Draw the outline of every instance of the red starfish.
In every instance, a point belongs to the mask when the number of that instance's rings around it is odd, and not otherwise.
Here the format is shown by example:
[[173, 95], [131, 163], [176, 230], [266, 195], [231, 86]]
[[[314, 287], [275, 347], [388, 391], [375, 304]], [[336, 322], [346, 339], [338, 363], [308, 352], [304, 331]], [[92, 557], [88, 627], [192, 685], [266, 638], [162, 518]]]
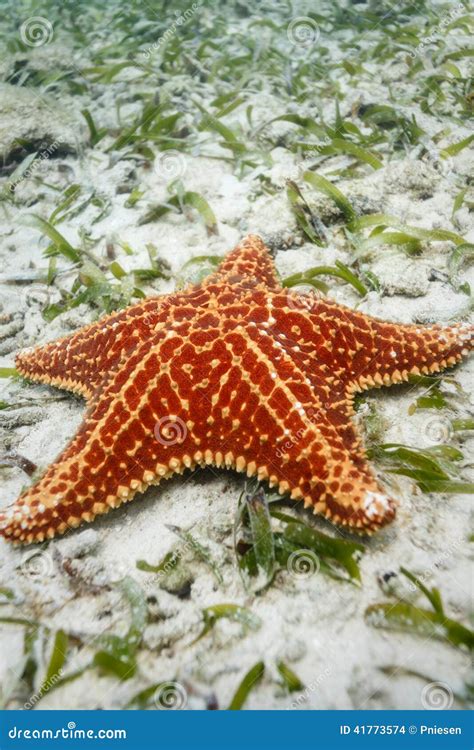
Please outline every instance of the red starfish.
[[250, 236], [225, 258], [217, 271], [202, 284], [171, 295], [150, 299], [106, 317], [68, 337], [17, 355], [18, 372], [34, 381], [51, 384], [83, 395], [89, 401], [86, 416], [73, 440], [35, 486], [30, 487], [0, 518], [3, 537], [18, 542], [42, 541], [120, 505], [162, 479], [196, 466], [209, 464], [255, 475], [336, 522], [370, 533], [394, 518], [395, 504], [382, 490], [367, 463], [362, 445], [351, 420], [355, 392], [407, 380], [409, 373], [432, 373], [457, 363], [472, 345], [474, 328], [461, 323], [450, 327], [402, 325], [383, 322], [330, 301], [289, 292], [280, 286], [269, 252], [258, 236]]

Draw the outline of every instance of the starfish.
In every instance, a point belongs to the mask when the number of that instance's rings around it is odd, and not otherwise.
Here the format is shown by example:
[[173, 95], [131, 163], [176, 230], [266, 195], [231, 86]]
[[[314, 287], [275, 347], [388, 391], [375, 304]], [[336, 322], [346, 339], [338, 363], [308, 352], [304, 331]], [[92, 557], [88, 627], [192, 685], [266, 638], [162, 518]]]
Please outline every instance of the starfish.
[[128, 502], [147, 487], [184, 470], [207, 465], [237, 470], [264, 481], [330, 520], [369, 534], [395, 518], [395, 502], [380, 485], [368, 464], [362, 441], [352, 422], [354, 394], [369, 388], [405, 382], [411, 374], [434, 373], [457, 363], [473, 347], [474, 327], [462, 323], [445, 327], [396, 324], [379, 320], [315, 295], [303, 295], [281, 287], [270, 253], [258, 236], [249, 236], [224, 258], [218, 269], [202, 283], [169, 295], [151, 298], [105, 317], [67, 337], [20, 353], [15, 361], [19, 372], [30, 380], [55, 386], [83, 395], [88, 403], [86, 415], [75, 437], [37, 483], [28, 489], [0, 515], [0, 533], [10, 541], [27, 543], [43, 541]]

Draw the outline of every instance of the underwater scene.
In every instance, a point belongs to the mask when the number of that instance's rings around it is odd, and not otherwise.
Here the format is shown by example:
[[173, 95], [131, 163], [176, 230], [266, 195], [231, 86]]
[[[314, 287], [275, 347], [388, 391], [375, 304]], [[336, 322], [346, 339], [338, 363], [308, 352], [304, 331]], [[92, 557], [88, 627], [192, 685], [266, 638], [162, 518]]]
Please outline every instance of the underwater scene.
[[238, 710], [467, 709], [472, 706], [472, 503], [474, 484], [473, 334], [471, 288], [474, 284], [474, 157], [472, 64], [474, 19], [468, 0], [212, 1], [0, 0], [0, 705], [1, 709]]

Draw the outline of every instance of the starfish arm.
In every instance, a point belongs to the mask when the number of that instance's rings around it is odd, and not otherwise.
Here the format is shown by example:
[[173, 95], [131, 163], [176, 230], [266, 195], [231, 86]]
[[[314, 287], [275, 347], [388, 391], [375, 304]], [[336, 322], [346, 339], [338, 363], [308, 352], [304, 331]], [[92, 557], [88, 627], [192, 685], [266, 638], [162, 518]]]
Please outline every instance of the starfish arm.
[[[428, 326], [395, 324], [380, 320], [329, 301], [317, 300], [306, 315], [312, 328], [305, 327], [306, 339], [297, 342], [302, 352], [316, 351], [320, 369], [327, 373], [326, 381], [349, 383], [354, 390], [359, 390], [406, 381], [410, 374], [429, 374], [438, 372], [459, 362], [474, 346], [474, 326], [464, 323], [458, 323], [450, 326], [432, 325]], [[296, 319], [296, 311], [290, 312]]]
[[275, 289], [281, 287], [270, 252], [259, 236], [249, 235], [226, 256], [216, 271], [205, 280], [204, 286], [219, 284], [226, 282], [232, 283], [250, 281], [254, 283], [262, 283], [269, 288]]
[[[371, 533], [393, 520], [395, 513], [395, 503], [380, 486], [365, 459], [359, 441], [354, 440], [360, 452], [355, 459], [345, 446], [340, 433], [347, 428], [346, 437], [353, 429], [349, 420], [342, 425], [340, 417], [337, 427], [318, 409], [310, 405], [305, 405], [300, 413], [293, 418], [293, 428], [281, 430], [281, 421], [264, 414], [260, 407], [257, 413], [259, 420], [254, 427], [253, 433], [247, 436], [250, 449], [247, 453], [242, 447], [242, 434], [238, 446], [229, 441], [230, 454], [236, 457], [231, 465], [238, 470], [247, 471], [248, 477], [257, 474], [259, 479], [267, 479], [271, 487], [276, 487], [280, 494], [289, 494], [292, 499], [303, 502], [305, 508], [312, 508], [314, 512], [340, 525], [351, 527], [361, 532]], [[259, 423], [265, 424], [269, 440], [261, 447], [254, 443], [260, 432]], [[287, 416], [283, 423], [290, 422]]]
[[362, 389], [399, 383], [408, 379], [409, 375], [434, 374], [456, 364], [474, 348], [474, 326], [462, 322], [449, 326], [434, 325], [430, 326], [392, 324], [369, 318], [369, 330], [364, 330], [360, 327], [355, 333], [357, 351], [352, 355], [347, 373], [357, 389]]
[[21, 375], [33, 381], [55, 386], [90, 398], [105, 375], [118, 361], [124, 352], [135, 347], [148, 337], [153, 326], [166, 316], [168, 304], [164, 297], [151, 299], [104, 317], [73, 334], [38, 347], [23, 350], [16, 357], [15, 362], [17, 369]]
[[[113, 371], [94, 397], [76, 436], [38, 482], [23, 493], [14, 504], [0, 514], [0, 534], [15, 542], [28, 543], [54, 537], [132, 499], [136, 493], [174, 473], [195, 465], [195, 449], [188, 455], [192, 442], [188, 403], [176, 395], [177, 381], [184, 377], [179, 365], [170, 365], [176, 344], [169, 331], [162, 329], [153, 337], [130, 353], [124, 366]], [[199, 387], [193, 400], [194, 411], [198, 412], [201, 395]], [[203, 414], [209, 406], [201, 407]]]

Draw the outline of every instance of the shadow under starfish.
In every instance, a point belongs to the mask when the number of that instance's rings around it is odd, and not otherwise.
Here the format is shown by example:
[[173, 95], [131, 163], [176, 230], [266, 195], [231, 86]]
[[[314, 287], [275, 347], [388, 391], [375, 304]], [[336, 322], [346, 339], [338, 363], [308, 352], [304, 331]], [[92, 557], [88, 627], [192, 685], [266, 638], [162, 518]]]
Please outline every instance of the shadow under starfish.
[[170, 295], [148, 299], [104, 318], [63, 339], [20, 353], [15, 362], [20, 373], [32, 381], [50, 384], [85, 396], [89, 406], [77, 434], [40, 480], [0, 515], [0, 533], [10, 541], [28, 543], [54, 537], [134, 498], [150, 485], [193, 466], [210, 464], [254, 475], [337, 523], [369, 534], [394, 518], [395, 503], [379, 485], [366, 460], [364, 449], [352, 420], [354, 394], [363, 390], [406, 381], [411, 373], [434, 373], [457, 363], [473, 347], [474, 327], [468, 325], [436, 326], [399, 325], [378, 320], [325, 299], [298, 294], [280, 287], [269, 251], [258, 236], [249, 236], [224, 258], [217, 271], [201, 284]]

